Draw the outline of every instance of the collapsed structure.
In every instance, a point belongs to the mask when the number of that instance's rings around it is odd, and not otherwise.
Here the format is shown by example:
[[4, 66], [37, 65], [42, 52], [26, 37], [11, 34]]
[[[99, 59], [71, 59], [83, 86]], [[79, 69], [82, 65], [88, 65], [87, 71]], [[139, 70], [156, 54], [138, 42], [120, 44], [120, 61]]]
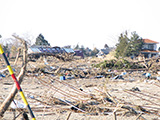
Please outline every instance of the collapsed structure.
[[57, 59], [62, 59], [64, 61], [70, 59], [72, 59], [74, 54], [75, 54], [74, 50], [72, 48], [64, 47], [62, 48], [57, 46], [53, 47], [45, 46], [31, 46], [28, 50], [28, 55], [30, 59], [37, 59], [41, 56], [51, 56], [59, 58]]

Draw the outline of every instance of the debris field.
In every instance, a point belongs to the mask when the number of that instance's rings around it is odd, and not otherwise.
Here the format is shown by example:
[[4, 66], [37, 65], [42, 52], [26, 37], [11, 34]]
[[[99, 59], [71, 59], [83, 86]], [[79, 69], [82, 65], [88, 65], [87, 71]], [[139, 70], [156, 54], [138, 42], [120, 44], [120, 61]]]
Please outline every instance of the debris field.
[[[46, 57], [41, 57], [37, 60], [28, 62], [27, 66], [27, 70], [23, 82], [20, 84], [35, 116], [37, 120], [104, 120], [160, 120], [160, 71], [160, 62], [156, 63], [157, 67], [149, 70], [147, 69], [110, 69], [106, 68], [96, 67], [92, 64], [97, 64], [105, 60], [105, 58], [96, 58], [75, 59], [68, 61], [63, 61], [51, 56]], [[14, 84], [14, 82], [6, 68], [4, 61], [0, 61], [0, 103], [1, 105], [11, 90]], [[5, 120], [10, 120], [12, 119], [17, 120], [21, 119], [24, 113], [29, 114], [18, 92], [17, 95], [2, 119]], [[19, 74], [21, 67], [22, 61], [21, 58], [13, 68], [15, 75]], [[12, 66], [14, 62], [14, 60], [10, 60]], [[29, 115], [27, 116], [31, 119]]]

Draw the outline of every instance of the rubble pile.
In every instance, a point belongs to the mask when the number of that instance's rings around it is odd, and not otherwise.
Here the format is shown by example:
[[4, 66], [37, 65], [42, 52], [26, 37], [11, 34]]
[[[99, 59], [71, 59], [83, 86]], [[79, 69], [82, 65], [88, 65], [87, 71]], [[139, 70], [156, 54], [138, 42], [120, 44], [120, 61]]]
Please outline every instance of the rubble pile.
[[[160, 96], [160, 74], [159, 61], [156, 65], [159, 67], [152, 67], [152, 69], [146, 69], [146, 67], [141, 64], [134, 63], [123, 59], [118, 61], [114, 60], [110, 60], [98, 61], [98, 59], [87, 58], [83, 59], [68, 61], [61, 61], [55, 58], [53, 59], [49, 58], [41, 58], [41, 60], [34, 62], [30, 61], [26, 72], [26, 76], [24, 82], [22, 85], [31, 105], [33, 111], [38, 118], [44, 117], [49, 115], [53, 116], [59, 114], [61, 115], [70, 112], [67, 116], [66, 116], [68, 120], [72, 117], [73, 112], [82, 116], [99, 116], [107, 118], [107, 116], [112, 116], [111, 119], [129, 119], [131, 116], [135, 119], [145, 119], [149, 116], [154, 119], [160, 119], [160, 102], [159, 104]], [[5, 70], [5, 66], [1, 66], [0, 76], [1, 80], [1, 84], [6, 85], [11, 87], [11, 82], [4, 79], [10, 79], [9, 73]], [[17, 107], [18, 108], [12, 107], [8, 110], [13, 111], [17, 111], [21, 109], [20, 111], [27, 111], [25, 107], [22, 104], [23, 108]], [[13, 67], [17, 75], [21, 66], [13, 66]], [[5, 99], [4, 94], [0, 96], [1, 102]], [[20, 97], [18, 95], [15, 99], [16, 102], [20, 101]], [[0, 89], [5, 90], [4, 87]], [[26, 87], [30, 85], [30, 88]], [[133, 82], [135, 85], [134, 87]]]

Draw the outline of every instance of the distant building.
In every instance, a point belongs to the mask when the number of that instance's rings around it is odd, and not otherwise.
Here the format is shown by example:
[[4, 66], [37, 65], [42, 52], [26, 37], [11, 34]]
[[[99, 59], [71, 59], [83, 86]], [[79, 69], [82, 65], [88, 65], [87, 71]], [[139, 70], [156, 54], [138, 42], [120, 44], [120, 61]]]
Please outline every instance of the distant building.
[[109, 52], [114, 48], [105, 47], [107, 48], [101, 49], [100, 49], [97, 55], [97, 57], [101, 56], [105, 56], [105, 55], [109, 54]]
[[79, 56], [83, 59], [84, 59], [84, 55], [82, 50], [74, 50], [75, 53], [74, 56]]
[[74, 54], [75, 53], [73, 49], [72, 50], [71, 46], [67, 45], [69, 46], [65, 46], [62, 48], [66, 53], [70, 54]]
[[91, 56], [92, 52], [92, 50], [91, 49], [87, 47], [87, 48], [84, 49], [83, 52], [84, 50], [84, 55], [87, 56]]
[[80, 50], [74, 50], [69, 46], [60, 47], [56, 46], [55, 47], [43, 46], [38, 46], [34, 45], [32, 46], [28, 49], [28, 53], [29, 55], [33, 55], [37, 57], [35, 58], [39, 58], [41, 55], [48, 56], [56, 56], [54, 55], [65, 56], [66, 58], [66, 55], [71, 58], [74, 56], [81, 56], [81, 58], [84, 58], [83, 52]]
[[41, 53], [45, 53], [43, 54], [48, 53], [56, 54], [59, 53], [64, 53], [65, 51], [59, 47], [58, 46], [52, 47], [47, 46], [49, 47], [46, 46], [36, 46], [35, 45], [31, 46], [28, 50], [28, 54], [32, 54]]
[[155, 56], [156, 56], [160, 53], [157, 51], [157, 46], [158, 42], [148, 39], [143, 39], [144, 44], [143, 44], [142, 48], [141, 53], [145, 58], [149, 58]]

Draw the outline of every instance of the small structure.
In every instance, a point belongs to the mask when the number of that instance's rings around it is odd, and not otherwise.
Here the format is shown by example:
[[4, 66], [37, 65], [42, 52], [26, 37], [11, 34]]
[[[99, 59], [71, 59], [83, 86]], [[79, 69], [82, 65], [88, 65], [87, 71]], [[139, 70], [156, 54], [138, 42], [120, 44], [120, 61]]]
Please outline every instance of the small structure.
[[66, 53], [70, 54], [74, 54], [75, 53], [73, 49], [72, 50], [71, 46], [67, 45], [69, 46], [65, 46], [62, 48]]
[[74, 56], [80, 56], [83, 60], [84, 58], [84, 56], [83, 51], [79, 50], [74, 50], [75, 53]]
[[113, 49], [111, 48], [107, 47], [103, 49], [100, 49], [98, 55], [97, 53], [97, 57], [104, 56], [108, 54], [109, 54], [109, 52]]
[[65, 56], [69, 59], [73, 59], [73, 57], [75, 53], [73, 49], [72, 50], [71, 46], [65, 46], [61, 49], [64, 51]]
[[141, 54], [144, 55], [145, 58], [150, 58], [154, 56], [158, 56], [159, 52], [155, 49], [157, 49], [157, 46], [158, 42], [148, 39], [143, 39], [143, 46], [142, 47]]

